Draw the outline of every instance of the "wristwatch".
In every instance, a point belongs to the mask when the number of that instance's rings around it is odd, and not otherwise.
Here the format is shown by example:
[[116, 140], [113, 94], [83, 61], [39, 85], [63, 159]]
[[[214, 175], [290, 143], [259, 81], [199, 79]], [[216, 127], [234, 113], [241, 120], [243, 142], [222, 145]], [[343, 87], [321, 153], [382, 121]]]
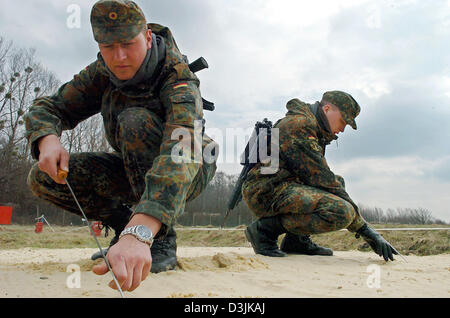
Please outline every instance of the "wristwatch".
[[151, 248], [153, 241], [153, 234], [151, 230], [147, 227], [143, 225], [137, 225], [125, 229], [120, 233], [119, 239], [125, 235], [131, 235], [135, 236], [138, 240], [149, 245]]

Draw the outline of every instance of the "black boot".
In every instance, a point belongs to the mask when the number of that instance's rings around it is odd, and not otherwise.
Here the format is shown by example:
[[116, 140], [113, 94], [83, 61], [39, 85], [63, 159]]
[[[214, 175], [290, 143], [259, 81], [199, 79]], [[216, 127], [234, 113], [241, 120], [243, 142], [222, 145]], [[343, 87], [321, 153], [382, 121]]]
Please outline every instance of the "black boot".
[[315, 255], [332, 256], [333, 252], [331, 249], [319, 246], [312, 241], [308, 235], [296, 235], [291, 233], [287, 233], [283, 239], [281, 243], [280, 249], [284, 252], [288, 254], [298, 254]]
[[278, 240], [278, 236], [286, 232], [285, 228], [282, 225], [280, 220], [278, 216], [262, 218], [254, 222], [246, 228], [245, 234], [247, 239], [251, 244], [253, 248], [255, 253], [267, 256], [276, 257], [283, 257], [287, 256], [287, 254], [279, 250], [277, 242]]
[[177, 252], [176, 237], [176, 233], [173, 227], [168, 232], [166, 236], [163, 240], [154, 240], [151, 249], [152, 260], [151, 273], [157, 273], [175, 269], [177, 263], [176, 250]]
[[[112, 211], [107, 214], [106, 213], [99, 215], [102, 220], [102, 225], [105, 229], [105, 237], [107, 237], [110, 229], [114, 230], [115, 235], [111, 241], [108, 248], [103, 250], [103, 254], [106, 255], [110, 247], [117, 243], [119, 239], [121, 233], [129, 222], [129, 219], [132, 214], [132, 212], [128, 207], [124, 206], [124, 207], [117, 210]], [[102, 253], [100, 251], [95, 253], [91, 257], [92, 261], [102, 257]]]

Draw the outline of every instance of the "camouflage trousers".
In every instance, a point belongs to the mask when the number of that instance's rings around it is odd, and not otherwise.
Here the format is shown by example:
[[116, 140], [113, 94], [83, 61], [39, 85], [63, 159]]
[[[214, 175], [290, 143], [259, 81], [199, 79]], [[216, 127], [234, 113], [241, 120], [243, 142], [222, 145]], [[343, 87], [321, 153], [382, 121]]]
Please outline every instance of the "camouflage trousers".
[[[120, 150], [112, 153], [103, 152], [83, 153], [70, 154], [68, 180], [79, 202], [88, 218], [94, 220], [106, 220], [113, 214], [123, 212], [125, 206], [131, 206], [138, 203], [145, 188], [145, 174], [152, 167], [154, 159], [159, 155], [164, 126], [158, 117], [148, 110], [143, 108], [129, 108], [118, 116], [118, 127], [116, 137], [116, 142]], [[28, 176], [28, 184], [34, 195], [72, 213], [81, 214], [67, 186], [55, 183], [46, 173], [40, 171], [36, 162]], [[204, 190], [215, 174], [216, 164], [203, 163], [188, 191], [186, 201], [191, 201]], [[204, 135], [203, 140], [203, 148], [212, 141], [208, 136]]]
[[295, 181], [289, 181], [283, 182], [268, 191], [260, 191], [266, 187], [260, 183], [261, 180], [253, 180], [244, 183], [243, 190], [243, 197], [248, 206], [258, 218], [280, 215], [282, 224], [288, 232], [300, 235], [307, 235], [324, 233], [344, 229], [355, 232], [361, 228], [365, 222], [358, 214], [350, 203], [343, 199], [326, 191], [299, 183]]

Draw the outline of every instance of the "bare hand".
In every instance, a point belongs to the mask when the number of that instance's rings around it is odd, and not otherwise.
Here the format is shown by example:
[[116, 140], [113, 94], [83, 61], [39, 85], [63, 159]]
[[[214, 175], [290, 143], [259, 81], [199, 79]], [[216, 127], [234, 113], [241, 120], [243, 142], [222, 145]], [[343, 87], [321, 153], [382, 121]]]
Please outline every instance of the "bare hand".
[[59, 178], [58, 173], [58, 168], [65, 171], [68, 171], [69, 161], [70, 154], [64, 149], [59, 139], [56, 135], [49, 135], [40, 139], [38, 145], [40, 153], [38, 166], [40, 170], [48, 174], [56, 183], [61, 184], [65, 184], [64, 179]]
[[[123, 291], [134, 291], [147, 277], [150, 271], [152, 262], [150, 247], [146, 244], [139, 241], [131, 235], [125, 235], [114, 245], [110, 248], [106, 256], [120, 286]], [[106, 263], [104, 262], [93, 267], [93, 272], [98, 275], [103, 275], [107, 273], [108, 269]], [[108, 285], [113, 289], [118, 289], [113, 279]]]

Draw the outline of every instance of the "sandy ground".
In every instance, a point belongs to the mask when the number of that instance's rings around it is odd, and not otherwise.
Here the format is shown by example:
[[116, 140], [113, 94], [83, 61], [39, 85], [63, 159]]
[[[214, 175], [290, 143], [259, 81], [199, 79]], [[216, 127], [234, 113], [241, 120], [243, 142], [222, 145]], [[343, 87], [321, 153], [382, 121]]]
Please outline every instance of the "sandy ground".
[[[399, 258], [394, 262], [386, 263], [373, 253], [356, 252], [338, 252], [332, 257], [293, 255], [286, 258], [273, 258], [255, 255], [251, 248], [226, 248], [178, 247], [179, 267], [174, 271], [150, 275], [135, 292], [124, 294], [128, 298], [173, 298], [196, 297], [207, 298], [211, 297], [230, 298], [250, 297], [275, 298], [331, 297], [371, 297], [379, 298], [402, 297], [450, 297], [450, 254], [424, 257], [406, 256], [407, 262]], [[0, 250], [0, 297], [5, 298], [29, 297], [33, 298], [120, 297], [119, 293], [106, 286], [111, 279], [111, 275], [97, 276], [90, 271], [93, 264], [89, 257], [96, 249], [65, 249], [59, 250], [26, 248], [18, 250]], [[70, 267], [79, 268], [80, 272], [72, 272]]]

